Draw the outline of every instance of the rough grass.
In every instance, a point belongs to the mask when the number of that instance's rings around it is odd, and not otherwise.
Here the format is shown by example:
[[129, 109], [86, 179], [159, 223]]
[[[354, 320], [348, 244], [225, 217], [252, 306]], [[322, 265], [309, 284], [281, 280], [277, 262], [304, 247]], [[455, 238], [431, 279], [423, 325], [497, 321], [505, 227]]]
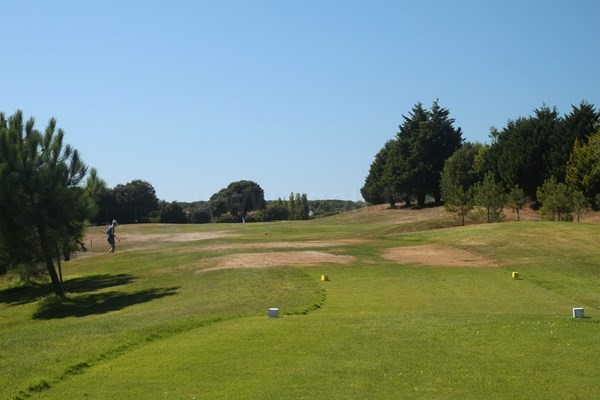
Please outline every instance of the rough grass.
[[[132, 250], [135, 244], [121, 243], [121, 252], [114, 255], [95, 254], [64, 264], [69, 300], [61, 304], [38, 300], [44, 289], [19, 288], [0, 291], [0, 398], [122, 399], [157, 398], [190, 399], [345, 399], [434, 398], [438, 399], [595, 398], [600, 392], [600, 362], [593, 349], [600, 344], [599, 248], [600, 225], [537, 222], [482, 225], [407, 233], [372, 210], [347, 213], [347, 225], [342, 215], [311, 222], [206, 226], [146, 226], [119, 227], [142, 234], [230, 231], [237, 235], [190, 242], [161, 242], [142, 250]], [[190, 266], [229, 254], [251, 251], [252, 246], [273, 242], [332, 241], [333, 245], [319, 251], [356, 257], [349, 265], [324, 264], [310, 267], [285, 266], [267, 269], [219, 270], [197, 275]], [[400, 264], [383, 256], [387, 248], [432, 244], [456, 247], [501, 262], [502, 268], [432, 267]], [[584, 307], [587, 318], [579, 321], [571, 318], [571, 307]], [[284, 318], [266, 319], [267, 308], [279, 306]], [[436, 218], [417, 222], [432, 227], [445, 223]], [[511, 271], [519, 271], [522, 279], [512, 280]], [[321, 274], [329, 275], [331, 281], [320, 281]], [[352, 244], [334, 244], [338, 240], [349, 240]]]

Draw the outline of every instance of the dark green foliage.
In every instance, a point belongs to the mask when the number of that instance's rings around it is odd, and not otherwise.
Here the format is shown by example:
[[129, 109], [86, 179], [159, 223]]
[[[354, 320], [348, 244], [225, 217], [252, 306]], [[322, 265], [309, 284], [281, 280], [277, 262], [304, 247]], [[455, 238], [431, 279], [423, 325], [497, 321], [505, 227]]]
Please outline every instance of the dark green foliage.
[[222, 214], [230, 214], [235, 222], [245, 222], [247, 214], [251, 211], [259, 210], [265, 208], [266, 204], [264, 197], [264, 190], [256, 183], [251, 181], [243, 180], [230, 183], [227, 188], [221, 190], [217, 193], [213, 194], [209, 201], [213, 219], [223, 221]]
[[508, 187], [520, 186], [528, 197], [536, 200], [536, 190], [548, 179], [553, 175], [559, 183], [565, 181], [565, 170], [575, 141], [587, 139], [594, 131], [599, 121], [599, 114], [592, 105], [582, 102], [579, 107], [573, 107], [572, 113], [561, 119], [555, 108], [544, 107], [534, 110], [534, 116], [510, 121], [502, 131], [493, 133], [493, 143], [486, 157], [486, 164], [504, 183]]
[[446, 186], [445, 190], [444, 205], [447, 210], [456, 213], [461, 226], [465, 226], [465, 219], [468, 214], [474, 207], [473, 191], [472, 187], [464, 188], [462, 185], [456, 184]]
[[[596, 133], [590, 136], [586, 142], [579, 140], [576, 141], [566, 168], [566, 183], [571, 187], [582, 192], [588, 201], [593, 204], [596, 196], [600, 194], [600, 128]], [[597, 205], [597, 209], [600, 209], [600, 205]]]
[[357, 202], [346, 200], [309, 200], [309, 207], [312, 212], [312, 218], [318, 218], [343, 212], [350, 211], [363, 207], [367, 204], [363, 202]]
[[114, 189], [106, 189], [98, 191], [95, 197], [98, 210], [93, 221], [97, 224], [107, 224], [114, 219], [121, 223], [129, 223], [148, 222], [151, 214], [159, 209], [159, 201], [155, 193], [154, 187], [148, 182], [141, 180], [134, 180], [125, 184], [118, 184]]
[[210, 206], [208, 202], [204, 201], [200, 201], [188, 204], [182, 203], [182, 207], [186, 210], [188, 214], [188, 218], [191, 223], [199, 224], [204, 223], [208, 223], [211, 221], [211, 217]]
[[305, 193], [301, 195], [300, 193], [291, 193], [289, 198], [288, 205], [288, 220], [305, 220], [309, 219], [309, 203], [307, 197]]
[[162, 202], [160, 206], [159, 221], [161, 223], [175, 223], [180, 224], [188, 222], [188, 219], [182, 207], [175, 201], [170, 203], [166, 202]]
[[0, 113], [0, 237], [2, 245], [3, 264], [33, 266], [43, 265], [50, 276], [55, 293], [62, 297], [64, 293], [60, 277], [55, 268], [57, 264], [60, 270], [60, 257], [68, 259], [72, 251], [82, 248], [82, 241], [84, 222], [89, 215], [90, 209], [89, 195], [80, 185], [88, 169], [81, 160], [77, 151], [63, 143], [64, 132], [60, 129], [56, 130], [56, 121], [51, 119], [43, 133], [35, 129], [33, 117], [25, 123], [20, 110], [7, 120], [4, 115]]
[[440, 107], [436, 100], [430, 110], [425, 110], [420, 102], [415, 105], [408, 116], [403, 116], [404, 120], [395, 139], [387, 142], [384, 147], [377, 155], [372, 165], [361, 192], [366, 201], [376, 204], [387, 202], [393, 207], [397, 201], [404, 201], [409, 205], [412, 199], [416, 199], [419, 205], [423, 206], [427, 197], [431, 196], [437, 202], [441, 201], [440, 177], [445, 162], [460, 146], [462, 142], [462, 133], [460, 128], [454, 128], [454, 119], [449, 117], [449, 110]]
[[576, 190], [572, 192], [572, 197], [573, 211], [577, 216], [577, 222], [579, 222], [581, 218], [581, 215], [587, 211], [591, 208], [591, 204], [581, 191]]
[[106, 182], [99, 177], [95, 168], [91, 168], [89, 175], [86, 181], [86, 191], [89, 197], [91, 214], [90, 215], [90, 220], [97, 224], [101, 222], [108, 224], [108, 217], [104, 218], [101, 215], [101, 205], [103, 200], [107, 195], [109, 189], [107, 187]]
[[457, 185], [465, 191], [480, 180], [480, 173], [477, 162], [478, 157], [485, 147], [484, 145], [477, 143], [473, 143], [467, 142], [460, 147], [455, 153], [446, 160], [441, 176], [441, 191], [444, 201], [449, 197], [450, 193], [454, 191]]
[[264, 211], [261, 219], [266, 222], [267, 221], [274, 221], [289, 220], [289, 210], [287, 204], [280, 200], [278, 201], [269, 203]]
[[485, 212], [487, 223], [497, 222], [501, 220], [503, 216], [503, 209], [505, 202], [504, 190], [501, 184], [497, 183], [494, 174], [491, 172], [487, 172], [483, 180], [474, 185], [473, 190], [475, 205], [482, 208]]
[[520, 220], [520, 210], [522, 210], [528, 201], [527, 197], [522, 189], [517, 185], [510, 192], [507, 197], [506, 201], [506, 205], [512, 209], [513, 211], [517, 213], [517, 220], [521, 221]]
[[365, 183], [361, 189], [361, 195], [366, 201], [372, 204], [382, 204], [390, 201], [389, 188], [386, 188], [383, 179], [385, 168], [391, 147], [393, 142], [389, 140], [377, 154], [369, 169], [369, 173], [365, 179]]
[[133, 222], [147, 222], [149, 217], [150, 213], [158, 208], [159, 202], [156, 196], [154, 187], [148, 182], [140, 180], [134, 180], [124, 185], [118, 184], [113, 190], [117, 206], [116, 213], [117, 219], [124, 223]]
[[556, 177], [551, 177], [543, 183], [543, 184], [537, 191], [537, 196], [538, 200], [541, 204], [539, 211], [540, 216], [544, 219], [552, 221], [572, 221], [573, 200], [571, 191], [567, 185], [557, 182]]

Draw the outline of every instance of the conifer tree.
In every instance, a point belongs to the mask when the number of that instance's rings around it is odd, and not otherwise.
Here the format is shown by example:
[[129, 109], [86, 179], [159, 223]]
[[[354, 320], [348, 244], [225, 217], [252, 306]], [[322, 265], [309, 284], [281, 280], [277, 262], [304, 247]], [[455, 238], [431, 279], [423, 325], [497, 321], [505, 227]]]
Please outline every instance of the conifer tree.
[[51, 119], [43, 133], [35, 129], [33, 117], [24, 124], [22, 112], [18, 111], [7, 119], [0, 112], [0, 237], [6, 246], [5, 253], [7, 261], [12, 265], [23, 264], [32, 266], [43, 265], [51, 279], [55, 294], [63, 298], [64, 292], [60, 277], [56, 270], [56, 266], [60, 266], [60, 256], [81, 247], [85, 219], [89, 214], [89, 198], [86, 192], [80, 185], [87, 172], [87, 168], [80, 158], [78, 151], [63, 143], [64, 133], [61, 129], [56, 130], [56, 121]]

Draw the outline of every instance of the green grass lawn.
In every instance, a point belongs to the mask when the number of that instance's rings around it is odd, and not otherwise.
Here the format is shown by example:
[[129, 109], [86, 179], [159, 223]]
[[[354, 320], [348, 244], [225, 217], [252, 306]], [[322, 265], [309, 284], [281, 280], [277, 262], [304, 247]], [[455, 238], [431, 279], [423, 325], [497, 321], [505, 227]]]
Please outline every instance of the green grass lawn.
[[[600, 397], [600, 358], [596, 355], [600, 344], [600, 225], [579, 223], [511, 223], [416, 231], [413, 224], [388, 224], [387, 219], [359, 210], [323, 220], [264, 224], [121, 227], [121, 231], [141, 234], [229, 231], [231, 236], [185, 243], [156, 242], [142, 249], [127, 251], [128, 243], [121, 243], [116, 255], [94, 254], [63, 264], [69, 300], [61, 304], [41, 299], [42, 289], [21, 288], [0, 290], [0, 398], [65, 399], [450, 399], [591, 399]], [[265, 269], [226, 269], [200, 273], [199, 269], [220, 257], [236, 253], [299, 250], [280, 247], [265, 251], [267, 243], [318, 241], [346, 240], [351, 243], [303, 249], [355, 256], [351, 263], [299, 267], [291, 265]], [[441, 267], [399, 264], [381, 257], [386, 248], [433, 243], [457, 247], [497, 261], [501, 267]], [[585, 319], [572, 319], [572, 307], [585, 307]], [[279, 307], [283, 318], [268, 319], [268, 307]], [[520, 271], [521, 280], [511, 279], [511, 271]], [[446, 224], [443, 220], [429, 221], [430, 227]], [[319, 280], [326, 273], [331, 281]]]

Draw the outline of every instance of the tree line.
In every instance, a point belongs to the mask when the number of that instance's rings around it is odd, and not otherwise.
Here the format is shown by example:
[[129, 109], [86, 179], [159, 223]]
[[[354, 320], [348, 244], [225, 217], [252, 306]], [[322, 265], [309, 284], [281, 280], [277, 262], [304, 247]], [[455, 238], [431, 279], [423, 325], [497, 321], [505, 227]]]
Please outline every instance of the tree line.
[[[593, 105], [583, 102], [567, 115], [561, 117], [555, 108], [544, 107], [535, 110], [532, 116], [510, 120], [502, 130], [492, 129], [490, 145], [465, 142], [449, 111], [435, 101], [429, 110], [418, 102], [404, 119], [395, 137], [387, 142], [375, 157], [361, 192], [365, 200], [374, 204], [402, 202], [424, 206], [427, 201], [442, 203], [463, 217], [476, 206], [489, 222], [500, 219], [502, 206], [507, 204], [518, 212], [526, 201], [533, 201], [545, 219], [569, 220], [589, 206], [600, 207], [600, 115]], [[43, 271], [50, 277], [55, 293], [63, 297], [61, 260], [69, 260], [71, 252], [85, 250], [83, 235], [86, 224], [106, 224], [114, 218], [122, 223], [155, 221], [180, 223], [269, 221], [274, 220], [302, 220], [359, 206], [332, 201], [309, 202], [305, 194], [291, 193], [288, 199], [266, 202], [262, 187], [253, 181], [235, 181], [213, 195], [207, 202], [185, 203], [159, 201], [150, 182], [135, 180], [109, 189], [94, 168], [88, 169], [75, 149], [64, 143], [64, 133], [52, 118], [43, 130], [37, 130], [33, 117], [26, 121], [20, 110], [10, 117], [0, 112], [0, 274], [11, 268], [26, 270], [28, 275]]]
[[485, 211], [485, 219], [491, 222], [500, 219], [500, 211], [504, 206], [519, 207], [521, 202], [532, 202], [534, 207], [539, 208], [543, 218], [565, 220], [589, 207], [600, 208], [600, 114], [593, 105], [583, 102], [573, 107], [569, 114], [561, 116], [556, 109], [545, 106], [534, 110], [533, 115], [510, 120], [502, 130], [491, 128], [491, 144], [465, 142], [460, 128], [456, 128], [448, 110], [441, 107], [436, 100], [429, 110], [418, 102], [403, 120], [395, 137], [384, 144], [372, 163], [361, 192], [365, 200], [373, 204], [389, 203], [393, 207], [399, 202], [424, 206], [427, 200], [437, 204], [445, 204], [447, 208], [457, 212], [464, 224], [464, 216], [474, 208]]

